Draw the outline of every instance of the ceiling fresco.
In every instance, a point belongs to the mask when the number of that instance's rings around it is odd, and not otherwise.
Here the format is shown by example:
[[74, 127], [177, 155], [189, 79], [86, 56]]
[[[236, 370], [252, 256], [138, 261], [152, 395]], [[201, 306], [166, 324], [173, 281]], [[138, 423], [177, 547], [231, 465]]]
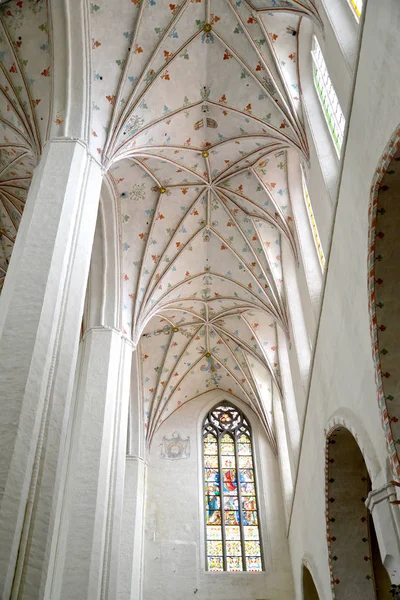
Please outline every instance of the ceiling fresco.
[[[297, 261], [298, 247], [287, 173], [287, 150], [295, 148], [300, 157], [308, 159], [308, 147], [303, 121], [297, 59], [298, 31], [302, 17], [321, 24], [313, 0], [189, 0], [173, 3], [163, 0], [98, 0], [90, 3], [90, 24], [92, 71], [91, 92], [91, 152], [103, 165], [121, 207], [122, 283], [122, 329], [137, 342], [141, 363], [145, 425], [149, 441], [166, 418], [185, 403], [216, 388], [244, 401], [258, 414], [275, 449], [272, 415], [272, 391], [281, 392], [276, 327], [290, 334], [281, 260], [281, 245], [286, 243]], [[19, 0], [0, 9], [1, 94], [0, 231], [0, 287], [6, 271], [31, 175], [47, 135], [51, 76], [46, 0]], [[62, 122], [63, 114], [53, 114], [53, 118]]]

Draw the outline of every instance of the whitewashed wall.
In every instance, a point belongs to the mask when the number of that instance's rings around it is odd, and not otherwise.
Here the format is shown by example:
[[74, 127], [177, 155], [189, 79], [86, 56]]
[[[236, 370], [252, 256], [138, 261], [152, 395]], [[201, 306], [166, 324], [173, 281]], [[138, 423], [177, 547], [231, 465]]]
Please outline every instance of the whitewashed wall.
[[[370, 340], [367, 286], [368, 209], [372, 179], [380, 157], [389, 139], [400, 122], [400, 84], [398, 60], [400, 48], [400, 3], [396, 0], [368, 0], [358, 73], [343, 171], [330, 260], [314, 365], [311, 376], [311, 391], [309, 399], [289, 536], [297, 599], [302, 598], [301, 581], [301, 567], [303, 558], [308, 561], [321, 596], [320, 600], [331, 599], [325, 520], [324, 466], [325, 429], [334, 416], [341, 417], [357, 432], [376, 488], [392, 477], [387, 472], [387, 453], [378, 409]], [[327, 56], [328, 66], [335, 64], [335, 78], [348, 71], [348, 63], [339, 46], [332, 43], [331, 21], [325, 20], [326, 52], [336, 53]], [[320, 178], [312, 151], [310, 192], [314, 203], [318, 202], [315, 183]], [[316, 216], [321, 220], [321, 213], [315, 205]], [[339, 92], [346, 98], [346, 89]]]
[[[201, 425], [206, 412], [226, 396], [216, 390], [185, 405], [165, 422], [154, 438], [148, 465], [144, 568], [144, 600], [174, 599], [219, 600], [290, 600], [294, 599], [290, 561], [285, 531], [285, 525], [278, 464], [257, 421], [249, 408], [236, 401], [236, 405], [244, 411], [252, 425], [258, 478], [260, 511], [263, 522], [262, 531], [266, 573], [211, 573], [205, 571], [203, 490], [201, 456]], [[169, 438], [177, 431], [183, 438], [190, 437], [190, 458], [172, 461], [161, 458], [161, 447], [163, 436]]]

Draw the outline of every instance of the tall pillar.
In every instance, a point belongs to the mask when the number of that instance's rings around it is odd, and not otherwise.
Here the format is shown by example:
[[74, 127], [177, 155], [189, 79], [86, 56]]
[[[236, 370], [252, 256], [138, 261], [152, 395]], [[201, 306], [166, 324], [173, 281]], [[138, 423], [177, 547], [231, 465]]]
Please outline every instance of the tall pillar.
[[118, 600], [141, 600], [142, 596], [143, 541], [144, 531], [145, 497], [146, 463], [141, 457], [128, 455], [126, 459], [123, 517], [123, 528], [121, 542], [118, 584]]
[[275, 426], [278, 450], [278, 459], [281, 478], [282, 492], [286, 521], [286, 525], [289, 525], [291, 507], [293, 500], [293, 494], [294, 490], [287, 439], [284, 418], [280, 396], [275, 386], [273, 388], [273, 415]]
[[85, 293], [102, 177], [101, 168], [88, 153], [85, 145], [80, 140], [63, 138], [48, 142], [34, 174], [0, 302], [0, 391], [1, 397], [0, 450], [0, 597], [4, 600], [11, 598], [43, 598], [49, 562], [53, 553], [52, 536], [58, 517], [63, 452], [65, 445]]
[[71, 443], [69, 452], [67, 480], [59, 534], [57, 558], [54, 581], [46, 597], [52, 600], [115, 600], [116, 596], [125, 468], [132, 345], [118, 330], [106, 327], [95, 327], [86, 332], [81, 344], [79, 365], [71, 424]]
[[119, 564], [117, 600], [142, 600], [142, 580], [144, 537], [145, 505], [146, 491], [146, 473], [147, 469], [143, 429], [143, 417], [140, 397], [137, 356], [135, 353], [132, 368], [132, 372], [129, 428], [126, 461], [125, 466], [125, 481], [122, 520], [123, 521]]
[[282, 390], [283, 394], [282, 403], [283, 414], [287, 433], [291, 469], [292, 475], [294, 481], [298, 464], [300, 449], [300, 439], [301, 435], [298, 414], [298, 408], [296, 402], [289, 357], [288, 353], [286, 335], [280, 327], [277, 327], [278, 349], [280, 370], [281, 374]]

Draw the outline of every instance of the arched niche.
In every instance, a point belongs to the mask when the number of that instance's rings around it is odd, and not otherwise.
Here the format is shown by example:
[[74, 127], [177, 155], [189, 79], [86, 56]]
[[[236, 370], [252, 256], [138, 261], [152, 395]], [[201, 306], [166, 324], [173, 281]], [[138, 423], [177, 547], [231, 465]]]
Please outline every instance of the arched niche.
[[319, 600], [319, 596], [311, 573], [307, 566], [303, 564], [302, 571], [302, 576], [303, 598], [305, 600]]
[[353, 435], [344, 426], [337, 426], [327, 434], [326, 445], [326, 514], [332, 590], [333, 600], [389, 600], [394, 597], [390, 594], [391, 585], [389, 577], [382, 563], [372, 517], [365, 504], [368, 495], [371, 489], [371, 483], [363, 455]]
[[398, 129], [391, 139], [378, 165], [371, 191], [369, 242], [369, 302], [372, 344], [379, 404], [390, 458], [394, 475], [400, 478], [400, 469], [398, 444], [400, 437], [400, 315], [400, 238], [399, 234], [400, 218], [400, 129]]

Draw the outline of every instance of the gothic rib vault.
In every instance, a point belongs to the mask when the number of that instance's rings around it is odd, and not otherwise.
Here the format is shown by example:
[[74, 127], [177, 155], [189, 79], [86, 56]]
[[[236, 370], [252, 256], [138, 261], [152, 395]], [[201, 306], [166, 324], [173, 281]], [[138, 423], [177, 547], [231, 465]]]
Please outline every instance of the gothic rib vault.
[[[281, 261], [281, 246], [286, 243], [297, 261], [298, 245], [287, 176], [287, 150], [295, 148], [304, 159], [309, 157], [301, 107], [297, 57], [298, 32], [302, 18], [310, 18], [321, 24], [313, 0], [186, 0], [175, 4], [162, 0], [120, 0], [112, 3], [104, 1], [90, 3], [91, 53], [92, 64], [90, 150], [104, 166], [108, 183], [120, 205], [122, 262], [121, 268], [122, 306], [121, 328], [137, 343], [142, 362], [143, 407], [148, 441], [164, 420], [187, 401], [215, 388], [227, 391], [253, 408], [261, 419], [274, 449], [276, 445], [271, 414], [272, 388], [281, 391], [276, 328], [290, 332]], [[65, 115], [52, 99], [52, 38], [50, 10], [45, 0], [12, 1], [1, 9], [1, 101], [0, 230], [1, 236], [0, 283], [2, 287], [33, 170], [50, 130], [62, 125]]]

